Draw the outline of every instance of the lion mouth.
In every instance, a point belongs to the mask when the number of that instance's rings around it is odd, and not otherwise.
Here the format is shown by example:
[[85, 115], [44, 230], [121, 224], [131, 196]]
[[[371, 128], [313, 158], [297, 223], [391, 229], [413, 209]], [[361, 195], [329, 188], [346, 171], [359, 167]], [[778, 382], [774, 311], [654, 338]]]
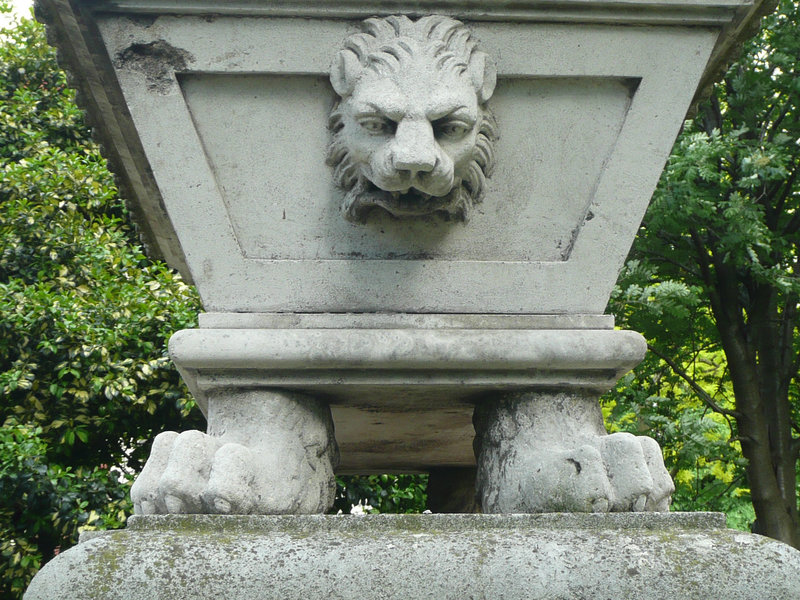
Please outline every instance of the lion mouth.
[[373, 198], [373, 203], [386, 209], [396, 216], [420, 216], [445, 209], [452, 202], [451, 193], [444, 196], [435, 196], [412, 187], [406, 190], [386, 191], [379, 188], [370, 182], [370, 194]]
[[342, 208], [348, 218], [354, 221], [366, 222], [368, 214], [375, 208], [382, 209], [397, 218], [411, 217], [424, 217], [435, 214], [443, 217], [447, 220], [455, 219], [466, 220], [464, 201], [465, 196], [459, 179], [456, 184], [445, 196], [436, 196], [412, 187], [403, 190], [389, 191], [380, 188], [368, 179], [364, 177], [344, 198]]
[[403, 202], [411, 200], [416, 200], [429, 201], [433, 196], [415, 188], [410, 188], [403, 191], [393, 191], [389, 192], [392, 198], [396, 202]]

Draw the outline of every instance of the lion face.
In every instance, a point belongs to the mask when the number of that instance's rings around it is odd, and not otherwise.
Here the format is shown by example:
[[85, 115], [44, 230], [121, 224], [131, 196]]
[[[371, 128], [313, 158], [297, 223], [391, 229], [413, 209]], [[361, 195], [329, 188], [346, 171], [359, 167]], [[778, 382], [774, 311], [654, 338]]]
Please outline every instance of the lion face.
[[331, 113], [331, 128], [335, 134], [327, 162], [335, 167], [336, 183], [346, 192], [343, 209], [347, 218], [363, 221], [372, 209], [378, 207], [397, 217], [411, 217], [439, 213], [449, 218], [466, 218], [469, 207], [480, 199], [493, 156], [491, 145], [495, 138], [493, 119], [484, 105], [494, 86], [494, 69], [484, 54], [477, 51], [468, 31], [460, 22], [444, 17], [428, 17], [414, 23], [404, 17], [390, 17], [384, 20], [368, 19], [366, 34], [356, 34], [339, 54], [332, 70], [331, 80], [341, 100]]

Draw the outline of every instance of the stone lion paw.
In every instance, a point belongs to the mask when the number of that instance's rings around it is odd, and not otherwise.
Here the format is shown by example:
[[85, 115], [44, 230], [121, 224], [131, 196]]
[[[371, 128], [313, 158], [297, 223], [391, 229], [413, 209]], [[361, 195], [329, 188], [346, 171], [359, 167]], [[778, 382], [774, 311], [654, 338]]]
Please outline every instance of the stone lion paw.
[[251, 512], [257, 492], [255, 462], [249, 449], [238, 444], [222, 444], [218, 438], [194, 430], [181, 433], [165, 432], [155, 438], [150, 456], [142, 472], [133, 485], [131, 492], [135, 514], [161, 514], [226, 513], [245, 514]]
[[524, 392], [491, 399], [476, 406], [474, 417], [476, 435], [474, 444], [478, 466], [475, 489], [484, 513], [602, 512], [667, 511], [675, 487], [665, 467], [659, 446], [653, 439], [625, 433], [606, 434], [599, 405], [592, 394], [553, 394], [541, 392]]
[[500, 477], [483, 477], [481, 492], [484, 512], [631, 512], [668, 510], [670, 499], [674, 486], [663, 462], [658, 444], [650, 438], [634, 436], [626, 432], [589, 438], [575, 448], [548, 448], [523, 451], [513, 451], [506, 454]]
[[335, 493], [334, 469], [339, 460], [329, 405], [304, 395], [272, 390], [243, 389], [208, 395], [209, 434], [194, 430], [181, 433], [165, 432], [155, 438], [149, 459], [130, 492], [136, 514], [304, 514], [323, 513], [332, 505]]
[[271, 452], [264, 448], [253, 449], [237, 443], [225, 442], [215, 437], [194, 430], [181, 433], [165, 432], [156, 437], [147, 464], [133, 485], [131, 492], [135, 514], [272, 514], [325, 512], [332, 499], [333, 471], [323, 468], [315, 469], [311, 466], [291, 460], [292, 456]]
[[620, 432], [596, 438], [596, 444], [602, 457], [604, 469], [609, 481], [611, 491], [608, 510], [618, 512], [664, 511], [668, 510], [671, 495], [674, 490], [674, 485], [670, 476], [664, 465], [659, 446], [652, 438]]
[[506, 492], [500, 491], [497, 499], [503, 499], [503, 512], [607, 512], [612, 494], [610, 483], [605, 471], [601, 454], [595, 447], [585, 444], [571, 450], [551, 450], [534, 452], [520, 460], [517, 469], [507, 469], [507, 475], [520, 478], [518, 487], [508, 486]]

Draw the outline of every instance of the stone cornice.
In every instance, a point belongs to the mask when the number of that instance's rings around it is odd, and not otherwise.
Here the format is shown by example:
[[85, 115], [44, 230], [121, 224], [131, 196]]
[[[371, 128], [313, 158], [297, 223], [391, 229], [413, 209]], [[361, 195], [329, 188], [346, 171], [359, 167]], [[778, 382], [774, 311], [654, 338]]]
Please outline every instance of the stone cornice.
[[145, 14], [205, 14], [243, 16], [283, 16], [345, 18], [362, 18], [366, 15], [382, 16], [397, 13], [416, 15], [435, 13], [447, 14], [466, 20], [653, 24], [666, 24], [703, 25], [728, 23], [734, 13], [746, 13], [753, 3], [748, 0], [707, 0], [699, 3], [688, 0], [525, 0], [514, 2], [503, 0], [419, 0], [415, 1], [391, 0], [378, 3], [367, 0], [343, 0], [323, 2], [312, 0], [289, 0], [266, 2], [262, 0], [233, 0], [226, 2], [210, 0], [90, 0], [81, 3], [99, 11]]

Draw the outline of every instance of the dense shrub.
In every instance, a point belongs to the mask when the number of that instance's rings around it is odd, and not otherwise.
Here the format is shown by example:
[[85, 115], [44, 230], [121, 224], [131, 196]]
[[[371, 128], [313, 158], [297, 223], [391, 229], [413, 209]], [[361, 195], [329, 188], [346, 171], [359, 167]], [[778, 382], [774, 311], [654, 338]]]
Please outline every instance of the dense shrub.
[[17, 598], [41, 563], [75, 542], [79, 527], [120, 527], [129, 509], [127, 473], [141, 468], [148, 451], [148, 442], [160, 429], [184, 429], [203, 425], [198, 412], [165, 353], [166, 341], [174, 330], [193, 326], [199, 304], [195, 291], [164, 265], [145, 258], [106, 164], [90, 135], [41, 27], [29, 19], [0, 32], [0, 426], [0, 598]]

